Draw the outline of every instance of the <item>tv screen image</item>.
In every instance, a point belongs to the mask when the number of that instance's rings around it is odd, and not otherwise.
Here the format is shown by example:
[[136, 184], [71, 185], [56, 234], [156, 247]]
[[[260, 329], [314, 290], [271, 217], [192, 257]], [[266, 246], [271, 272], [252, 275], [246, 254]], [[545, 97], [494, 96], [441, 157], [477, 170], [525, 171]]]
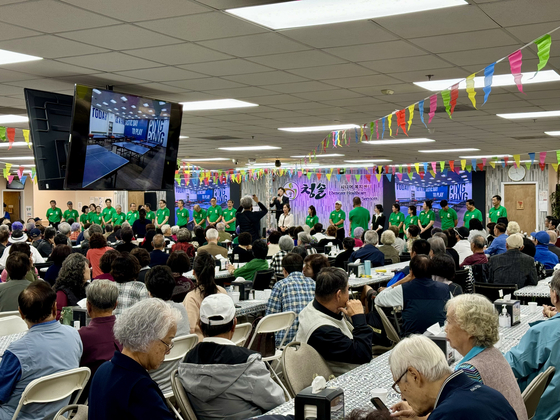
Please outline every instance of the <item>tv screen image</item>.
[[182, 115], [182, 108], [179, 104], [105, 90], [76, 85], [66, 184], [66, 189], [125, 190], [135, 190], [139, 191], [169, 189], [173, 187]]

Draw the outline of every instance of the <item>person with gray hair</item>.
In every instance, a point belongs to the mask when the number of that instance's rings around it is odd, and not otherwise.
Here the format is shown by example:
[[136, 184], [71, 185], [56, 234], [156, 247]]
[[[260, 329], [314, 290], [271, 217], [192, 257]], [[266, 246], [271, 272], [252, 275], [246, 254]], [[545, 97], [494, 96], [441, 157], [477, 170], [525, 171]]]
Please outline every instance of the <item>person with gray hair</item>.
[[[248, 195], [243, 197], [240, 201], [241, 206], [237, 210], [236, 215], [236, 219], [239, 229], [239, 233], [247, 232], [251, 234], [252, 238], [252, 242], [261, 238], [260, 227], [260, 220], [268, 213], [268, 209], [258, 200], [257, 196], [253, 194], [252, 198]], [[259, 207], [260, 211], [252, 211], [252, 205], [253, 199]]]
[[[381, 239], [380, 241], [382, 245], [377, 248], [383, 253], [386, 260], [390, 259], [393, 264], [401, 262], [398, 251], [393, 247], [396, 239], [394, 232], [390, 230], [385, 230], [381, 235]], [[374, 231], [370, 231], [372, 232], [378, 234]]]
[[185, 228], [181, 228], [177, 233], [177, 242], [172, 246], [171, 251], [172, 252], [179, 250], [183, 251], [192, 259], [195, 257], [196, 251], [194, 247], [190, 242], [191, 238], [191, 234], [189, 230]]
[[486, 244], [486, 239], [481, 235], [475, 235], [470, 241], [473, 254], [469, 256], [461, 263], [461, 267], [488, 263], [488, 258], [484, 251], [484, 248]]
[[227, 249], [223, 247], [218, 244], [219, 237], [219, 233], [215, 228], [211, 228], [206, 231], [206, 237], [207, 245], [202, 246], [198, 248], [198, 253], [202, 252], [206, 252], [210, 254], [214, 257], [220, 254], [223, 258], [227, 258]]
[[400, 418], [411, 417], [415, 418], [429, 415], [431, 419], [445, 419], [512, 420], [517, 419], [516, 413], [503, 395], [494, 389], [470, 378], [461, 370], [454, 372], [448, 365], [445, 354], [430, 338], [420, 335], [413, 335], [400, 341], [391, 352], [389, 359], [389, 365], [394, 381], [393, 390], [402, 396], [402, 401], [391, 407], [392, 415]]
[[151, 379], [148, 371], [157, 369], [173, 347], [173, 342], [181, 316], [178, 310], [159, 299], [154, 298], [141, 301], [124, 311], [114, 323], [114, 337], [123, 347], [122, 352], [115, 351], [113, 358], [101, 366], [93, 379], [89, 396], [89, 408], [88, 419], [93, 420], [119, 418], [173, 420], [174, 416], [168, 408], [164, 397], [156, 382]]
[[218, 232], [219, 236], [218, 241], [220, 242], [229, 241], [233, 240], [231, 234], [227, 233], [225, 230], [225, 224], [224, 222], [220, 222], [216, 224], [216, 229]]
[[169, 256], [165, 252], [165, 237], [161, 234], [156, 234], [153, 238], [152, 243], [154, 250], [150, 252], [150, 268], [158, 265], [165, 265]]
[[371, 267], [377, 267], [384, 266], [385, 257], [384, 253], [379, 250], [376, 246], [378, 239], [378, 233], [372, 230], [367, 230], [364, 235], [364, 246], [352, 253], [349, 259], [349, 262], [353, 262], [358, 259], [362, 262], [366, 260], [371, 261]]
[[[508, 352], [505, 357], [513, 371], [522, 392], [526, 389], [530, 382], [539, 374], [546, 371], [551, 366], [556, 367], [560, 366], [560, 316], [558, 312], [560, 308], [560, 271], [556, 270], [550, 283], [550, 300], [554, 307], [553, 312], [548, 312], [549, 320], [532, 323], [530, 328], [522, 337], [519, 343]], [[560, 389], [560, 374], [556, 373], [540, 398], [534, 419], [556, 419], [560, 417], [560, 406], [558, 402], [558, 389]]]
[[532, 257], [521, 252], [524, 246], [523, 237], [520, 233], [516, 233], [507, 237], [506, 242], [506, 252], [502, 254], [492, 256], [488, 262], [488, 283], [515, 284], [520, 288], [531, 285], [536, 285], [538, 281], [537, 271]]
[[280, 238], [278, 243], [280, 251], [273, 256], [270, 267], [274, 269], [276, 276], [283, 276], [283, 269], [282, 262], [284, 257], [293, 250], [294, 246], [294, 242], [289, 235], [285, 235]]
[[432, 238], [427, 239], [427, 240], [430, 245], [430, 257], [433, 257], [435, 255], [444, 255], [446, 254], [446, 250], [445, 243], [442, 238], [435, 236], [430, 237]]

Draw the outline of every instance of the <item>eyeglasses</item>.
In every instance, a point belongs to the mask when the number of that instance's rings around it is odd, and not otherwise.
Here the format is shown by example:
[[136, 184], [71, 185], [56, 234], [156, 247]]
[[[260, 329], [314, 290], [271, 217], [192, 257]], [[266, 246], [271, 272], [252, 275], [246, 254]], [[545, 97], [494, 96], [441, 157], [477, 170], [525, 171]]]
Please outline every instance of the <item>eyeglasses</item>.
[[161, 342], [167, 347], [167, 351], [166, 351], [167, 353], [171, 351], [174, 346], [174, 342], [171, 342], [171, 344], [167, 344], [167, 343], [160, 339]]
[[397, 394], [401, 394], [401, 391], [399, 385], [398, 385], [399, 383], [407, 373], [408, 372], [408, 368], [394, 383], [392, 386], [392, 388]]

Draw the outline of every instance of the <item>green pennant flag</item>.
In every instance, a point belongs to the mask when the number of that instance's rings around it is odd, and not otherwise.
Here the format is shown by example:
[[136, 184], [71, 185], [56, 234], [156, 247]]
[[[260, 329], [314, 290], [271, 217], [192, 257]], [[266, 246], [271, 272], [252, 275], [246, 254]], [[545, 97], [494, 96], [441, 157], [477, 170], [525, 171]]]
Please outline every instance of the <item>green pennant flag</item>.
[[413, 176], [413, 173], [411, 172], [407, 172], [407, 174], [410, 180], [412, 180]]
[[359, 182], [361, 177], [361, 174], [355, 174], [356, 181]]
[[537, 72], [541, 70], [545, 67], [550, 57], [551, 39], [550, 34], [547, 34], [535, 41], [536, 46], [537, 45], [538, 50], [539, 64], [538, 62]]
[[445, 167], [445, 161], [440, 161], [440, 170], [442, 173]]
[[6, 140], [7, 142], [6, 127], [4, 127], [0, 126], [0, 139], [5, 142]]
[[311, 171], [308, 171], [307, 174], [308, 179], [310, 180], [311, 179], [311, 175], [312, 175]]
[[32, 178], [35, 178], [36, 174], [36, 169], [34, 166], [32, 169]]
[[452, 118], [451, 114], [450, 103], [451, 95], [449, 90], [443, 90], [441, 93], [441, 94], [446, 111], [448, 114], [450, 118]]
[[526, 162], [527, 171], [528, 170], [530, 170], [531, 164], [531, 162]]

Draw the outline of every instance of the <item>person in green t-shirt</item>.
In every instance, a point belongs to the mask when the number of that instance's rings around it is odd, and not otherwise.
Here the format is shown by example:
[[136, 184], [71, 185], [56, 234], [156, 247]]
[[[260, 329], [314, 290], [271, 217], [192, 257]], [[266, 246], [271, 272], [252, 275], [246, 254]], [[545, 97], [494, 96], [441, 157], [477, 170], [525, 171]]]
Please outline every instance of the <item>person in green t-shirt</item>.
[[151, 221], [153, 223], [156, 218], [155, 214], [151, 209], [151, 205], [148, 203], [147, 203], [143, 206], [145, 206], [146, 214], [146, 219]]
[[96, 207], [96, 211], [91, 217], [91, 223], [95, 224], [100, 225], [102, 224], [102, 220], [101, 207], [99, 206]]
[[450, 228], [455, 228], [458, 223], [458, 216], [455, 210], [449, 207], [447, 200], [442, 200], [440, 203], [441, 209], [439, 212], [441, 223], [441, 229], [445, 231]]
[[418, 221], [418, 226], [420, 229], [420, 238], [428, 240], [431, 236], [432, 229], [435, 222], [435, 214], [432, 208], [432, 200], [426, 200], [423, 204], [423, 209], [419, 216]]
[[489, 222], [493, 223], [497, 223], [498, 219], [501, 217], [506, 217], [507, 219], [507, 211], [505, 207], [501, 206], [501, 200], [502, 202], [501, 196], [495, 194], [492, 198], [492, 203], [493, 207], [489, 209], [489, 216], [488, 218]]
[[228, 200], [227, 205], [227, 209], [223, 210], [223, 215], [222, 213], [223, 220], [225, 224], [226, 232], [231, 233], [235, 232], [236, 228], [236, 214], [237, 210], [233, 208], [233, 200]]
[[195, 223], [194, 227], [199, 226], [205, 229], [206, 225], [206, 212], [199, 206], [201, 205], [196, 204], [193, 209], [193, 219]]
[[354, 236], [354, 229], [360, 227], [364, 229], [364, 232], [368, 230], [369, 221], [371, 216], [369, 211], [361, 206], [361, 199], [358, 197], [353, 197], [353, 205], [354, 207], [352, 211], [350, 211], [349, 215], [351, 235], [352, 239]]
[[88, 216], [88, 221], [89, 223], [93, 223], [92, 220], [93, 215], [96, 213], [96, 206], [94, 203], [90, 203], [89, 207]]
[[106, 207], [103, 209], [102, 214], [102, 220], [103, 226], [107, 224], [111, 224], [115, 213], [116, 212], [114, 207], [112, 207], [112, 200], [108, 198], [105, 201]]
[[464, 225], [466, 228], [470, 228], [469, 224], [471, 220], [475, 218], [481, 221], [482, 223], [483, 219], [482, 214], [475, 206], [475, 204], [474, 200], [470, 199], [466, 201], [466, 203], [467, 211], [464, 216], [463, 221], [464, 221]]
[[50, 201], [50, 206], [51, 206], [47, 211], [46, 213], [46, 217], [50, 225], [52, 225], [55, 229], [58, 228], [58, 225], [61, 221], [63, 215], [61, 209], [60, 209], [56, 207], [56, 203], [55, 199]]
[[319, 222], [319, 220], [316, 214], [316, 210], [314, 206], [312, 204], [308, 209], [308, 215], [306, 218], [306, 225], [313, 229], [315, 225]]
[[69, 219], [73, 219], [75, 223], [79, 221], [79, 214], [77, 210], [73, 209], [73, 203], [70, 201], [68, 201], [67, 204], [68, 209], [64, 211], [63, 216], [63, 220], [67, 222], [68, 222]]
[[409, 206], [408, 209], [408, 214], [404, 221], [404, 223], [405, 237], [408, 230], [409, 226], [413, 225], [416, 226], [418, 225], [418, 221], [417, 212], [416, 206]]
[[329, 220], [329, 224], [335, 226], [337, 229], [337, 237], [340, 241], [344, 240], [345, 235], [344, 228], [344, 222], [346, 218], [346, 214], [342, 209], [342, 201], [335, 201], [335, 210], [330, 213]]
[[139, 216], [138, 212], [136, 209], [136, 204], [132, 202], [129, 206], [129, 212], [128, 210], [126, 217], [126, 221], [130, 224], [131, 228], [132, 226], [137, 219], [138, 221]]
[[83, 205], [81, 210], [82, 212], [81, 216], [80, 214], [79, 222], [83, 231], [84, 228], [84, 225], [89, 222], [88, 213], [88, 206], [84, 205]]
[[116, 226], [122, 226], [122, 224], [126, 219], [126, 214], [122, 212], [122, 208], [120, 205], [116, 205], [115, 209], [116, 209], [112, 219], [113, 227]]
[[166, 201], [162, 199], [162, 200], [159, 201], [159, 208], [156, 213], [156, 221], [155, 226], [156, 228], [160, 228], [167, 223], [169, 219], [170, 213], [169, 209], [166, 206]]
[[176, 224], [181, 228], [186, 228], [189, 218], [189, 210], [185, 208], [184, 207], [184, 199], [183, 201], [182, 199], [178, 201], [178, 208], [176, 211], [176, 219], [177, 217]]
[[404, 237], [404, 224], [405, 218], [404, 214], [400, 212], [400, 204], [395, 202], [392, 206], [392, 212], [389, 218], [389, 226], [396, 226], [399, 230], [399, 236], [402, 240]]
[[221, 206], [217, 206], [217, 202], [216, 198], [212, 198], [210, 201], [211, 204], [209, 208], [208, 208], [206, 212], [207, 220], [209, 226], [214, 226], [222, 220], [222, 210]]

